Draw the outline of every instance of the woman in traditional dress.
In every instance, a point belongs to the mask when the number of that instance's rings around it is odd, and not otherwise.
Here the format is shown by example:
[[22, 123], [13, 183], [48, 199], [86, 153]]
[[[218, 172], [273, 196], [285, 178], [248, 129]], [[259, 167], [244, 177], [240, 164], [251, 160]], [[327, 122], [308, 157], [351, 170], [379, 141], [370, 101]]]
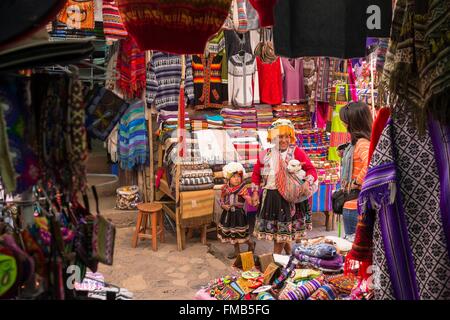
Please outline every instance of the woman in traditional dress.
[[274, 241], [274, 253], [281, 254], [284, 249], [287, 254], [291, 254], [291, 242], [302, 239], [306, 234], [306, 219], [310, 212], [308, 200], [297, 203], [290, 203], [282, 197], [282, 193], [286, 186], [281, 184], [283, 171], [289, 161], [295, 159], [301, 162], [302, 168], [306, 173], [304, 183], [300, 186], [299, 198], [307, 199], [313, 192], [313, 188], [317, 180], [317, 172], [305, 152], [295, 145], [295, 130], [291, 121], [284, 119], [279, 119], [273, 123], [268, 132], [268, 141], [274, 144], [274, 147], [268, 150], [259, 157], [252, 176], [252, 201], [254, 206], [258, 206], [260, 202], [259, 193], [259, 188], [263, 189], [261, 205], [256, 220], [254, 235], [258, 238]]

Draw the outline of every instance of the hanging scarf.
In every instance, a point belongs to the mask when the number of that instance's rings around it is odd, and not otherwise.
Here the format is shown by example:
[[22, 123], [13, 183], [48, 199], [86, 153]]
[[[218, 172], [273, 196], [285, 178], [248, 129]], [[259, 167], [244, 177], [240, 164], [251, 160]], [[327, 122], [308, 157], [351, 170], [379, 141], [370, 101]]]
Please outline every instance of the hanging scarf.
[[425, 10], [416, 6], [416, 0], [398, 0], [394, 13], [390, 41], [380, 88], [380, 95], [392, 97], [393, 104], [412, 106], [421, 131], [425, 130], [426, 116], [428, 109], [433, 117], [445, 124], [450, 124], [450, 108], [448, 108], [448, 102], [450, 98], [450, 79], [448, 75], [450, 71], [450, 54], [448, 36], [450, 29], [450, 3], [446, 1], [428, 1]]
[[13, 192], [16, 188], [16, 184], [15, 173], [14, 169], [10, 155], [8, 139], [7, 132], [7, 127], [6, 122], [3, 115], [3, 109], [7, 106], [3, 106], [3, 102], [0, 101], [0, 176], [5, 187], [7, 193]]
[[125, 40], [121, 40], [120, 45], [119, 54], [117, 62], [117, 70], [120, 74], [120, 77], [118, 81], [118, 88], [123, 92], [124, 96], [130, 99], [140, 99], [143, 91], [146, 85], [146, 75], [145, 52], [140, 50], [135, 42], [131, 37]]

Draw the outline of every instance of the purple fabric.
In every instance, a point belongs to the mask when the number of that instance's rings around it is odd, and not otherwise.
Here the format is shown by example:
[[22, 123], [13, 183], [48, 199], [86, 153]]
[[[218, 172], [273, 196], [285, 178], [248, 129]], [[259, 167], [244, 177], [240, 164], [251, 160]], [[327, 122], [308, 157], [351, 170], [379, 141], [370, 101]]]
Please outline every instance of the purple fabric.
[[433, 144], [440, 182], [440, 208], [441, 210], [443, 227], [447, 242], [447, 251], [450, 258], [450, 179], [450, 127], [441, 125], [437, 120], [433, 119], [429, 121], [429, 130], [431, 139]]
[[328, 260], [311, 257], [307, 255], [299, 253], [295, 253], [295, 257], [302, 263], [307, 263], [312, 265], [315, 267], [317, 267], [329, 270], [338, 270], [342, 269], [343, 265], [343, 259], [341, 255], [337, 255], [332, 259]]
[[396, 167], [392, 162], [369, 169], [367, 174], [358, 200], [360, 213], [368, 209], [373, 209], [377, 211], [382, 235], [386, 260], [395, 297], [400, 300], [415, 300], [419, 299], [419, 295], [412, 255], [408, 239], [408, 234], [406, 226], [405, 216], [402, 205], [401, 197], [397, 183]]
[[290, 62], [288, 58], [281, 58], [284, 73], [283, 88], [284, 102], [291, 103], [298, 103], [305, 99], [305, 89], [303, 71], [303, 60], [299, 59], [294, 59], [294, 65]]

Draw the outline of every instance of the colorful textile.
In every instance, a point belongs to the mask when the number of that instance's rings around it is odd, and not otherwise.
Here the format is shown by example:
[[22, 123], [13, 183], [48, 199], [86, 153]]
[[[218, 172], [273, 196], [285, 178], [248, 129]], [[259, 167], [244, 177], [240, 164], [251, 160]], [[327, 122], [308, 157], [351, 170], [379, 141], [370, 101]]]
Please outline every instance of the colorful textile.
[[252, 6], [257, 10], [261, 27], [266, 27], [273, 26], [274, 24], [274, 16], [273, 12], [275, 4], [276, 4], [277, 0], [249, 0]]
[[386, 96], [389, 94], [393, 101], [399, 100], [399, 104], [405, 104], [411, 106], [419, 119], [422, 129], [425, 125], [427, 111], [430, 111], [432, 116], [445, 124], [450, 125], [450, 112], [448, 107], [450, 82], [448, 75], [450, 71], [450, 56], [448, 35], [450, 31], [450, 4], [446, 1], [428, 1], [426, 8], [421, 8], [412, 0], [398, 0], [394, 12], [390, 41], [381, 86]]
[[283, 98], [283, 94], [281, 68], [281, 61], [279, 57], [272, 63], [267, 63], [263, 62], [261, 58], [257, 56], [257, 68], [258, 70], [259, 82], [260, 102], [263, 103], [275, 105], [276, 104], [281, 104]]
[[126, 38], [129, 35], [123, 24], [117, 4], [117, 0], [103, 0], [103, 4], [102, 8], [103, 14], [103, 25], [105, 37], [108, 40], [117, 40]]
[[73, 29], [94, 29], [94, 0], [86, 0], [81, 2], [74, 0], [68, 0], [65, 5], [65, 6], [61, 11], [58, 16], [58, 20], [66, 24], [68, 28]]
[[[228, 14], [232, 0], [212, 0], [208, 1], [182, 0], [169, 1], [165, 0], [118, 0], [119, 8], [124, 25], [130, 34], [137, 42], [141, 50], [157, 50], [167, 52], [182, 54], [199, 54], [204, 52], [205, 45], [210, 37], [214, 34], [219, 31]], [[150, 31], [152, 36], [148, 37]], [[171, 38], [171, 42], [166, 40]]]
[[317, 78], [315, 92], [315, 102], [322, 102], [326, 103], [329, 102], [333, 76], [339, 64], [339, 60], [327, 57], [320, 57], [316, 59], [316, 66]]
[[299, 103], [306, 99], [305, 92], [304, 76], [303, 65], [303, 59], [300, 58], [294, 59], [283, 58], [281, 59], [283, 70], [283, 102], [288, 103]]
[[130, 99], [140, 99], [146, 84], [145, 52], [141, 51], [140, 50], [132, 38], [128, 38], [125, 40], [121, 40], [120, 45], [119, 54], [117, 62], [117, 71], [121, 74], [117, 84], [118, 87], [122, 92], [124, 96]]
[[358, 281], [357, 277], [353, 275], [335, 275], [337, 276], [333, 276], [327, 277], [326, 281], [334, 287], [338, 293], [349, 295], [354, 287], [357, 285]]
[[380, 277], [379, 286], [374, 288], [375, 299], [406, 299], [410, 300], [427, 299], [447, 299], [450, 295], [450, 261], [440, 206], [440, 189], [435, 187], [440, 185], [435, 155], [428, 130], [421, 137], [413, 121], [413, 112], [406, 107], [397, 106], [393, 110], [391, 119], [385, 128], [372, 158], [370, 167], [359, 198], [359, 209], [361, 213], [371, 210], [376, 210], [374, 231], [373, 262]]
[[195, 110], [199, 110], [213, 108], [221, 108], [224, 106], [224, 102], [228, 101], [228, 86], [222, 82], [222, 73], [223, 63], [227, 61], [223, 57], [223, 56], [210, 53], [208, 58], [203, 55], [192, 55], [192, 67], [194, 87], [194, 92], [195, 96], [194, 105]]
[[335, 300], [337, 296], [337, 294], [336, 290], [333, 285], [324, 285], [317, 289], [308, 299], [309, 300]]
[[331, 245], [324, 243], [319, 243], [321, 244], [314, 245], [307, 247], [301, 246], [303, 245], [298, 245], [294, 247], [294, 251], [308, 256], [329, 260], [334, 258], [337, 254], [336, 248], [332, 245]]
[[[162, 110], [173, 111], [178, 110], [180, 90], [182, 71], [182, 56], [156, 51], [154, 51], [151, 59], [147, 67], [147, 105], [151, 106], [153, 103], [158, 111]], [[187, 104], [192, 104], [194, 100], [194, 87], [192, 69], [192, 61], [190, 56], [186, 56], [185, 63], [185, 79], [184, 96]]]
[[320, 288], [323, 283], [322, 279], [314, 279], [309, 281], [303, 285], [294, 289], [291, 291], [286, 293], [286, 297], [287, 296], [289, 300], [305, 300], [309, 298], [318, 288]]
[[309, 256], [305, 254], [301, 254], [299, 250], [295, 250], [293, 254], [301, 264], [311, 266], [318, 269], [328, 271], [332, 271], [334, 272], [342, 270], [343, 266], [343, 259], [341, 255], [337, 254], [331, 259], [322, 259]]
[[119, 143], [118, 147], [119, 151], [119, 163], [121, 168], [130, 170], [139, 165], [143, 165], [147, 163], [149, 159], [147, 129], [145, 115], [145, 106], [143, 101], [139, 100], [133, 102], [120, 120], [119, 129]]
[[345, 126], [341, 120], [339, 114], [340, 110], [347, 104], [336, 104], [335, 110], [334, 110], [333, 114], [331, 131], [330, 146], [328, 160], [333, 161], [339, 161], [340, 159], [337, 151], [337, 147], [342, 144], [348, 143], [350, 140], [350, 135], [347, 131]]
[[374, 120], [372, 130], [369, 150], [368, 157], [368, 164], [370, 164], [370, 161], [377, 145], [383, 130], [385, 127], [388, 120], [390, 116], [390, 109], [386, 107], [385, 108], [381, 108], [378, 112], [377, 116]]
[[246, 52], [242, 56], [238, 54], [229, 57], [228, 74], [228, 103], [235, 106], [250, 106], [255, 103], [259, 103], [260, 99], [259, 94], [259, 86], [255, 56]]

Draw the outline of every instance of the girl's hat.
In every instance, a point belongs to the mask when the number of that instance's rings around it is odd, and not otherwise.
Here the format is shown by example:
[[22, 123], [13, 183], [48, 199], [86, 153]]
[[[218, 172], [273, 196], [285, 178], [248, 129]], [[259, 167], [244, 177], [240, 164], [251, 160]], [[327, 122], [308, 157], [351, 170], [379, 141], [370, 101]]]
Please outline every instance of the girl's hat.
[[245, 168], [240, 163], [236, 162], [231, 162], [223, 167], [223, 174], [226, 179], [230, 179], [233, 175], [237, 173], [238, 174], [242, 177], [245, 175]]
[[268, 139], [267, 137], [268, 142], [272, 142], [273, 140], [274, 139], [280, 135], [286, 135], [290, 136], [291, 140], [290, 143], [294, 144], [296, 140], [295, 135], [295, 130], [294, 126], [290, 120], [286, 119], [279, 119], [272, 123], [272, 124], [268, 130]]

